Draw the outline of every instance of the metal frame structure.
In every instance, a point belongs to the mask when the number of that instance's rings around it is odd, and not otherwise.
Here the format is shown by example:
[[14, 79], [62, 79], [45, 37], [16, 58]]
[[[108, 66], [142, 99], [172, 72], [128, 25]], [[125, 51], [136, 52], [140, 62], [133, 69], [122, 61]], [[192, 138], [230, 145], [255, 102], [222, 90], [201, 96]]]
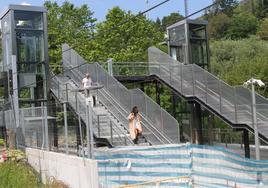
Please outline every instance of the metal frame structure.
[[[176, 60], [177, 60], [185, 64], [192, 64], [194, 63], [208, 70], [210, 69], [209, 48], [207, 29], [208, 22], [204, 20], [194, 20], [186, 19], [181, 21], [167, 27], [168, 41], [169, 54]], [[201, 48], [201, 52], [200, 52], [203, 57], [203, 62], [199, 63], [195, 62], [194, 59], [193, 44], [196, 42], [204, 42], [199, 44], [198, 44]], [[205, 45], [205, 51], [202, 50], [204, 50], [201, 46], [201, 45]], [[200, 35], [196, 34], [201, 31]], [[174, 55], [174, 50], [176, 51]]]
[[[18, 101], [20, 107], [24, 102], [31, 103], [33, 107], [39, 100], [40, 106], [42, 101], [46, 101], [47, 99], [48, 84], [46, 82], [49, 71], [48, 70], [48, 63], [47, 20], [46, 16], [47, 12], [44, 7], [19, 5], [9, 5], [6, 11], [1, 14], [2, 42], [3, 50], [3, 63], [1, 71], [6, 72], [6, 76], [10, 79], [13, 75], [13, 83], [8, 82], [5, 86], [10, 95], [13, 95], [14, 102]], [[20, 99], [20, 91], [23, 87], [30, 88], [30, 98], [26, 99]], [[39, 87], [32, 81], [42, 79], [43, 81], [43, 89], [37, 89], [42, 93], [36, 94], [37, 90], [35, 87]], [[6, 96], [8, 102], [10, 97]], [[14, 84], [19, 87], [14, 88]], [[36, 95], [43, 96], [41, 98]], [[12, 63], [16, 64], [12, 66]], [[13, 62], [12, 61], [12, 55], [13, 57]]]

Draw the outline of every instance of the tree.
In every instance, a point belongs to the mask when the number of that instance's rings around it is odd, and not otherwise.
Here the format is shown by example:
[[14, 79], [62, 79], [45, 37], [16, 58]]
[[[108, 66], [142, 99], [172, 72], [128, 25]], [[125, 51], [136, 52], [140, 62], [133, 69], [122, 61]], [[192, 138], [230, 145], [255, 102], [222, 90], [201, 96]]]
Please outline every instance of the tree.
[[260, 38], [264, 40], [268, 40], [268, 18], [267, 18], [265, 19], [261, 22], [261, 23], [259, 28], [257, 34]]
[[179, 21], [183, 19], [184, 17], [178, 13], [176, 11], [175, 13], [171, 13], [171, 14], [162, 18], [162, 31], [166, 31], [166, 27]]
[[[163, 40], [163, 34], [155, 27], [155, 23], [147, 20], [145, 16], [141, 16], [135, 17], [130, 11], [126, 12], [122, 10], [117, 6], [109, 11], [104, 22], [97, 24], [95, 37], [93, 41], [94, 49], [88, 53], [87, 58], [92, 61], [105, 61], [109, 58], [113, 58], [114, 61], [131, 61], [135, 62], [140, 61], [147, 61], [147, 49], [151, 46], [157, 44]], [[125, 24], [119, 24], [123, 22]]]
[[50, 1], [46, 1], [44, 5], [48, 11], [47, 18], [48, 16], [48, 43], [49, 49], [50, 65], [53, 71], [59, 72], [59, 66], [61, 62], [61, 46], [63, 43], [67, 43], [72, 46], [74, 46], [77, 51], [82, 54], [86, 54], [91, 48], [90, 42], [90, 38], [92, 38], [94, 29], [94, 25], [97, 20], [92, 17], [94, 13], [90, 11], [88, 5], [83, 5], [80, 7], [76, 7], [72, 4], [70, 2], [66, 1], [60, 6], [55, 2]]
[[231, 22], [231, 18], [226, 15], [227, 14], [221, 13], [219, 13], [213, 17], [209, 20], [208, 29], [208, 33], [210, 38], [219, 39], [226, 37], [227, 32]]
[[239, 4], [237, 0], [214, 0], [214, 1], [216, 4], [209, 10], [209, 14], [211, 14], [215, 15], [219, 13], [223, 13], [229, 16], [232, 16], [233, 12], [233, 11], [238, 5]]
[[158, 16], [155, 22], [156, 29], [157, 28], [160, 30], [158, 31], [163, 31], [162, 28], [162, 23], [159, 17]]
[[256, 17], [251, 14], [245, 13], [241, 13], [239, 14], [235, 14], [232, 19], [230, 26], [228, 30], [228, 36], [233, 39], [237, 39], [246, 38], [250, 36], [251, 35], [256, 34], [256, 33], [258, 26], [258, 21]]

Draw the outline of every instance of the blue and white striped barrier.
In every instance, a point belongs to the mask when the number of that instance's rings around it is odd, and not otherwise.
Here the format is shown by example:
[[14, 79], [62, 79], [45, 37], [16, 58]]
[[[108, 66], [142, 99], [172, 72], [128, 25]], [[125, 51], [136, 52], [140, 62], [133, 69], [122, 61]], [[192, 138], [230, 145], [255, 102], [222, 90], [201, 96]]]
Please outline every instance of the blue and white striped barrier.
[[[165, 145], [157, 146], [135, 147], [125, 147], [105, 150], [96, 152], [96, 159], [98, 160], [98, 164], [100, 183], [103, 187], [117, 187], [121, 185], [142, 183], [174, 177], [189, 177], [190, 181], [187, 183], [176, 182], [172, 181], [157, 185], [159, 187], [209, 187], [213, 188], [224, 187], [268, 187], [268, 160], [266, 161], [262, 160], [260, 161], [244, 158], [225, 149], [220, 147], [205, 146], [185, 144], [183, 145]], [[154, 186], [146, 186], [150, 187]]]

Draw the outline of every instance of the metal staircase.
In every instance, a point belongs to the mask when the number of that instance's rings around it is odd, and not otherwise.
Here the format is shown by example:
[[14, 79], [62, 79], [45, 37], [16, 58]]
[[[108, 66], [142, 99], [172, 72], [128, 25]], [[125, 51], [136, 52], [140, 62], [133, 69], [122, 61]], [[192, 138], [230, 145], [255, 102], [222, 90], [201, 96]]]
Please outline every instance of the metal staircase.
[[[234, 87], [230, 86], [209, 72], [194, 64], [186, 65], [174, 60], [167, 54], [152, 46], [149, 50], [149, 63], [148, 67], [150, 75], [154, 75], [170, 87], [187, 100], [194, 100], [202, 105], [232, 126], [238, 128], [246, 128], [253, 132], [252, 119], [252, 108], [251, 91], [242, 87]], [[264, 141], [268, 142], [268, 100], [256, 93], [256, 106], [258, 129], [260, 136]]]
[[97, 63], [93, 63], [89, 64], [82, 58], [73, 50], [65, 43], [63, 46], [63, 61], [64, 75], [72, 80], [76, 85], [80, 85], [79, 84], [86, 73], [90, 73], [91, 76], [94, 82], [98, 82], [104, 86], [104, 88], [99, 90], [97, 94], [99, 102], [120, 122], [122, 128], [128, 131], [128, 122], [127, 117], [131, 110], [133, 106], [137, 105], [142, 116], [143, 135], [148, 142], [153, 145], [160, 144], [166, 144], [179, 143], [179, 127], [178, 123], [174, 118], [158, 105], [148, 97], [140, 90], [129, 90], [119, 82], [112, 76], [111, 76]]
[[[123, 145], [133, 145], [132, 141], [129, 137], [127, 130], [125, 130], [115, 118], [101, 103], [97, 103], [97, 105], [90, 110], [92, 114], [93, 120], [93, 126], [95, 137], [100, 138], [104, 138], [109, 140], [110, 144], [114, 146]], [[85, 96], [81, 93], [77, 91], [78, 87], [76, 85], [72, 80], [67, 77], [63, 76], [53, 76], [51, 83], [51, 91], [57, 98], [61, 102], [67, 102], [85, 124], [87, 122], [86, 107], [86, 100]]]

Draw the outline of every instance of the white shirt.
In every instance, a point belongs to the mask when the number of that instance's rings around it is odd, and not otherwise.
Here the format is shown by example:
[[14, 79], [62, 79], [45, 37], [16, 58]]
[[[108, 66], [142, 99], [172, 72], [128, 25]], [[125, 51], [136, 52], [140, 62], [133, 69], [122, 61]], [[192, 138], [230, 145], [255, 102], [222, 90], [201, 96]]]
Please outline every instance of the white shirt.
[[90, 78], [85, 78], [87, 77], [83, 78], [82, 83], [84, 88], [89, 88], [92, 84], [92, 79]]

